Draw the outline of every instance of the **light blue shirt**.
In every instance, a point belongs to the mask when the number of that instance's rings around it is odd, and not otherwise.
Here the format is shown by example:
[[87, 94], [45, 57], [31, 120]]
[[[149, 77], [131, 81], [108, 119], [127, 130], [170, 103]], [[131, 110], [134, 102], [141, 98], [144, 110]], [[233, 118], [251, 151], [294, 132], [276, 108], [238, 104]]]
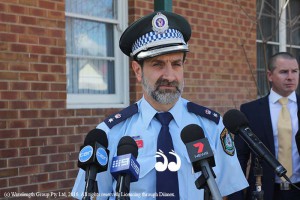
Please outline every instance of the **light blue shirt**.
[[[288, 102], [287, 107], [289, 110], [291, 116], [292, 124], [292, 164], [293, 172], [291, 177], [290, 178], [291, 181], [295, 183], [300, 182], [300, 158], [296, 144], [295, 140], [295, 136], [299, 128], [298, 118], [297, 114], [298, 110], [296, 94], [295, 91], [288, 96]], [[281, 110], [282, 106], [278, 101], [282, 97], [271, 89], [269, 97], [270, 114], [272, 123], [273, 134], [274, 138], [274, 142], [276, 158], [278, 158], [278, 130], [277, 126], [278, 122], [279, 114]], [[283, 181], [277, 176], [275, 176], [275, 180], [278, 184], [279, 183]], [[282, 163], [280, 163], [284, 166], [286, 164]]]
[[[190, 124], [198, 124], [203, 130], [209, 142], [213, 152], [216, 166], [212, 169], [216, 175], [216, 182], [222, 196], [225, 196], [237, 191], [244, 189], [248, 184], [241, 168], [235, 152], [234, 155], [229, 155], [224, 149], [227, 144], [222, 143], [221, 134], [226, 132], [221, 117], [218, 123], [195, 114], [187, 110], [187, 100], [180, 98], [174, 106], [169, 112], [172, 114], [174, 119], [170, 122], [169, 127], [173, 142], [174, 150], [181, 160], [181, 166], [178, 171], [179, 191], [181, 200], [190, 200], [203, 199], [203, 190], [198, 190], [195, 185], [195, 181], [201, 174], [202, 172], [194, 173], [192, 167], [185, 145], [181, 139], [181, 132], [184, 127]], [[139, 181], [130, 184], [130, 200], [142, 199], [153, 200], [156, 194], [156, 171], [155, 171], [157, 139], [161, 126], [160, 122], [153, 116], [158, 112], [143, 98], [137, 102], [138, 112], [132, 116], [114, 126], [110, 129], [104, 121], [96, 127], [103, 130], [107, 133], [109, 143], [108, 147], [110, 151], [109, 160], [109, 164], [111, 164], [112, 159], [116, 154], [117, 146], [120, 139], [124, 136], [130, 136], [143, 143], [142, 147], [139, 148], [137, 161], [140, 163], [140, 170]], [[99, 193], [96, 199], [107, 199], [107, 197], [116, 187], [116, 181], [113, 179], [109, 171], [99, 173], [97, 177]], [[81, 199], [84, 190], [85, 180], [85, 172], [80, 169], [74, 186], [72, 192], [73, 196]], [[212, 113], [207, 108], [207, 115], [216, 115], [216, 113]], [[111, 199], [116, 199], [112, 194]]]

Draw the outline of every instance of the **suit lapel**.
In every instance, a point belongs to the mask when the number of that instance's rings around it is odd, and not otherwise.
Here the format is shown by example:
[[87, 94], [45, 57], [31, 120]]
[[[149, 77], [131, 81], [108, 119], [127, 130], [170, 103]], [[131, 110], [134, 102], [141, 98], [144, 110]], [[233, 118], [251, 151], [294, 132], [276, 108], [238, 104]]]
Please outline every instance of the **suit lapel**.
[[[298, 120], [299, 122], [299, 118], [300, 112], [299, 114], [300, 110], [300, 96], [296, 94], [297, 103], [298, 107]], [[300, 127], [299, 125], [299, 130], [300, 128]], [[300, 122], [298, 123], [300, 124]]]
[[269, 147], [270, 152], [272, 152], [274, 156], [275, 154], [274, 140], [273, 133], [272, 122], [271, 120], [269, 102], [269, 98], [268, 100], [269, 95], [265, 96], [266, 97], [261, 98], [260, 105], [261, 112], [260, 112], [262, 117], [263, 125], [265, 134], [267, 141], [268, 144], [264, 144]]
[[300, 119], [299, 121], [300, 117], [300, 97], [297, 95], [296, 94], [297, 100], [298, 110], [297, 114], [298, 120], [298, 130], [296, 134], [295, 139], [297, 147], [299, 153], [300, 155]]
[[298, 119], [298, 131], [297, 131], [299, 134], [300, 136], [300, 96], [296, 94], [297, 103], [298, 109], [297, 115]]

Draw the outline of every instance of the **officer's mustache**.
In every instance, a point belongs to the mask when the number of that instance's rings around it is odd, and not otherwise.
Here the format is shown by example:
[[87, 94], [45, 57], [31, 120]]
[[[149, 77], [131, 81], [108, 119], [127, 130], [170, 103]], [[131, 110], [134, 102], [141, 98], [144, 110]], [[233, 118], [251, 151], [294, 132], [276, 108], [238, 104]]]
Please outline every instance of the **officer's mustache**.
[[177, 91], [181, 91], [179, 89], [179, 83], [178, 81], [174, 81], [170, 82], [168, 80], [164, 79], [158, 79], [156, 83], [155, 82], [156, 90], [158, 90], [160, 86], [168, 86], [175, 87]]

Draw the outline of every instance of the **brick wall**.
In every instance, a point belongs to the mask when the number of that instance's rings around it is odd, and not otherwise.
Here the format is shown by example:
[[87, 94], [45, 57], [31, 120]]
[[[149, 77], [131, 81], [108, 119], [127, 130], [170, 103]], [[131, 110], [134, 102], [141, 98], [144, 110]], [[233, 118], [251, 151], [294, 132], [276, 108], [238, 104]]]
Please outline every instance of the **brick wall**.
[[[63, 0], [0, 0], [0, 199], [5, 192], [70, 192], [78, 170], [77, 165], [77, 158], [79, 150], [88, 131], [95, 127], [103, 118], [118, 109], [66, 109], [65, 18], [64, 12], [65, 4]], [[196, 102], [214, 109], [222, 114], [230, 108], [238, 107], [241, 103], [256, 97], [256, 88], [250, 71], [255, 71], [256, 59], [256, 38], [255, 13], [256, 7], [255, 2], [244, 0], [234, 2], [230, 0], [217, 1], [213, 0], [193, 0], [187, 1], [173, 0], [173, 11], [186, 17], [192, 26], [192, 38], [190, 42], [190, 51], [185, 69], [185, 85], [184, 97]], [[130, 22], [153, 10], [153, 0], [129, 0], [129, 18]], [[132, 103], [141, 97], [141, 89], [131, 70], [130, 77], [130, 98]], [[60, 199], [71, 199], [62, 197]], [[42, 197], [37, 199], [46, 199]]]

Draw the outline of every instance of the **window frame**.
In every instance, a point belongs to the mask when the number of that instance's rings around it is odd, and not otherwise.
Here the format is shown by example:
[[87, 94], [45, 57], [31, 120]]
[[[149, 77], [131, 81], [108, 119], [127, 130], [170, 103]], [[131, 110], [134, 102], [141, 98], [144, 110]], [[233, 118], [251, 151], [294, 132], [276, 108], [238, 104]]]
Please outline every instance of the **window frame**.
[[[108, 60], [114, 61], [115, 67], [114, 73], [115, 81], [115, 94], [73, 94], [67, 93], [66, 105], [68, 109], [87, 108], [120, 108], [125, 107], [129, 105], [129, 58], [120, 51], [119, 46], [119, 39], [122, 33], [128, 25], [128, 1], [114, 1], [116, 11], [117, 19], [113, 19], [101, 18], [65, 12], [65, 16], [67, 17], [83, 19], [113, 24], [114, 44], [114, 57], [97, 57], [97, 59]], [[66, 54], [66, 58], [94, 58], [90, 56], [80, 56], [76, 55]]]

